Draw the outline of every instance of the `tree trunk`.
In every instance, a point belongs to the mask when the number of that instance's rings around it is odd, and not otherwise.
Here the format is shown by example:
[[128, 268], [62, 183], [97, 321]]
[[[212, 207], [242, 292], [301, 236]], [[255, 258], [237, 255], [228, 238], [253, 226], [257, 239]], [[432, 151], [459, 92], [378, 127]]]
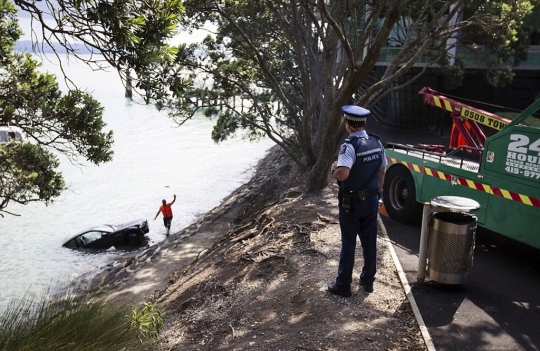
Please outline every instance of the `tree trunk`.
[[339, 143], [344, 133], [343, 125], [341, 125], [341, 107], [337, 108], [339, 109], [331, 108], [326, 109], [330, 115], [325, 124], [323, 136], [316, 163], [311, 168], [306, 186], [306, 192], [313, 192], [324, 188], [327, 184], [329, 171], [332, 163], [337, 157]]
[[[328, 175], [333, 157], [333, 153], [328, 153], [327, 157], [319, 157], [315, 165], [311, 168], [306, 186], [306, 192], [313, 192], [324, 188], [327, 184], [328, 179]], [[328, 150], [325, 147], [324, 150]]]

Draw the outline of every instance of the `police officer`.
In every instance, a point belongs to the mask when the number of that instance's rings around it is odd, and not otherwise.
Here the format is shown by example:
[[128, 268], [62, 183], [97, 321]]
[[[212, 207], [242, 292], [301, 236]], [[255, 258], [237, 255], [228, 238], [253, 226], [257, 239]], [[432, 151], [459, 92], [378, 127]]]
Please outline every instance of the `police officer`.
[[363, 253], [364, 263], [360, 277], [360, 284], [368, 294], [373, 291], [373, 283], [375, 279], [376, 265], [377, 218], [379, 199], [381, 194], [387, 162], [383, 146], [376, 136], [367, 134], [364, 127], [371, 114], [369, 110], [358, 106], [348, 105], [342, 107], [343, 115], [346, 131], [350, 134], [340, 148], [338, 160], [332, 164], [331, 169], [332, 174], [339, 184], [339, 218], [342, 243], [337, 277], [334, 283], [328, 284], [328, 291], [333, 294], [345, 297], [351, 296], [351, 287], [357, 235], [360, 239]]

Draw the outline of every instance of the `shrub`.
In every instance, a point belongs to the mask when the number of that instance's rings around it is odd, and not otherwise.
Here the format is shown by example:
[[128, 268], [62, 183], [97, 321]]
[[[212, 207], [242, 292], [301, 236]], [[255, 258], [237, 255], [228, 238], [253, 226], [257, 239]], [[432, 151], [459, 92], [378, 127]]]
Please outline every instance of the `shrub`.
[[158, 336], [162, 323], [161, 314], [153, 308], [152, 303], [144, 303], [140, 311], [123, 301], [111, 301], [94, 297], [88, 292], [80, 292], [76, 294], [64, 291], [63, 293], [45, 294], [39, 297], [27, 295], [19, 301], [12, 300], [0, 316], [0, 350], [7, 351], [69, 351], [104, 351], [127, 350], [132, 351], [143, 350], [147, 340]]

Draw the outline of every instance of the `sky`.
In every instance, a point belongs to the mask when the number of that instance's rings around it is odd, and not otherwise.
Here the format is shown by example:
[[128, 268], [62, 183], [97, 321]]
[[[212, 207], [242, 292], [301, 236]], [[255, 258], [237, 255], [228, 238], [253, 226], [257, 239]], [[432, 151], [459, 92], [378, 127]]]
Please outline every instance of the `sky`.
[[[173, 39], [172, 37], [170, 44], [173, 45], [177, 45], [181, 43], [185, 43], [188, 44], [202, 41], [208, 34], [208, 30], [197, 30], [190, 34], [185, 32], [177, 34]], [[29, 14], [25, 11], [19, 10], [18, 15], [19, 24], [22, 29], [24, 33], [19, 40], [31, 40], [31, 19]], [[35, 34], [41, 34], [38, 32], [42, 29], [36, 29], [37, 33]], [[34, 21], [34, 26], [38, 23]], [[39, 4], [42, 2], [36, 2]], [[206, 28], [210, 28], [209, 26]]]

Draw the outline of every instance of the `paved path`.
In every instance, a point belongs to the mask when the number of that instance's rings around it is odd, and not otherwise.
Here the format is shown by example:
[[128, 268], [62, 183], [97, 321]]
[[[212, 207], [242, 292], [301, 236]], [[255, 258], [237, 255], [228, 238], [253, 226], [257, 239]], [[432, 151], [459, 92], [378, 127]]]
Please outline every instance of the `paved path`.
[[462, 285], [445, 285], [427, 281], [422, 284], [417, 283], [418, 252], [420, 236], [420, 225], [405, 225], [384, 217], [383, 222], [407, 278], [417, 305], [437, 351], [488, 350], [540, 350], [540, 250], [523, 247], [515, 243], [510, 243], [493, 233], [479, 229], [477, 235], [472, 272], [467, 282]]

